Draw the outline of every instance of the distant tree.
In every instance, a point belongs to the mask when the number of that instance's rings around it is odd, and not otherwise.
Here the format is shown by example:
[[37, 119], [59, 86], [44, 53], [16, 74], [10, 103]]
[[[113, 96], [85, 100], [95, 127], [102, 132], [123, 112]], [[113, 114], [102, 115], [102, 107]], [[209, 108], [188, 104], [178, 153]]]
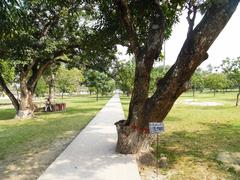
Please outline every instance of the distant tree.
[[207, 72], [209, 73], [213, 73], [214, 67], [210, 64], [208, 64], [207, 67]]
[[81, 81], [82, 83], [83, 79], [82, 71], [75, 68], [70, 70], [65, 68], [66, 67], [61, 66], [57, 72], [56, 75], [56, 87], [61, 93], [63, 98], [64, 93], [68, 93], [77, 92], [77, 88], [79, 87]]
[[60, 64], [53, 64], [47, 68], [43, 75], [43, 78], [46, 83], [48, 86], [48, 96], [50, 99], [50, 101], [53, 101], [55, 95], [56, 85], [56, 75], [58, 68], [59, 70]]
[[213, 73], [208, 75], [205, 77], [205, 87], [210, 89], [213, 90], [214, 94], [215, 97], [215, 95], [217, 90], [223, 89], [228, 87], [229, 86], [229, 82], [227, 78], [224, 74], [217, 73]]
[[133, 89], [134, 75], [135, 67], [134, 62], [130, 61], [125, 63], [120, 63], [118, 67], [117, 66], [115, 81], [116, 79], [116, 86], [124, 92], [127, 96], [131, 95]]
[[112, 79], [106, 74], [105, 73], [93, 70], [89, 69], [91, 70], [87, 70], [84, 75], [85, 83], [86, 86], [92, 91], [96, 93], [96, 99], [98, 102], [99, 92], [101, 95], [105, 95], [112, 92], [115, 87], [115, 83], [114, 83], [113, 79]]
[[43, 97], [48, 91], [48, 86], [44, 79], [42, 78], [40, 78], [37, 84], [35, 93], [37, 97]]
[[193, 97], [195, 97], [195, 91], [198, 90], [201, 92], [203, 91], [204, 87], [204, 78], [203, 74], [196, 72], [195, 72], [191, 79], [191, 86], [193, 94]]
[[235, 58], [237, 59], [231, 59], [227, 58], [224, 60], [223, 61], [220, 67], [226, 75], [227, 77], [231, 82], [233, 88], [238, 88], [238, 92], [236, 98], [236, 105], [237, 107], [239, 103], [240, 89], [240, 57]]
[[154, 94], [153, 93], [156, 89], [157, 82], [162, 78], [163, 78], [165, 74], [169, 69], [171, 67], [167, 66], [162, 66], [158, 67], [154, 67], [151, 72], [150, 78], [149, 91], [150, 94]]

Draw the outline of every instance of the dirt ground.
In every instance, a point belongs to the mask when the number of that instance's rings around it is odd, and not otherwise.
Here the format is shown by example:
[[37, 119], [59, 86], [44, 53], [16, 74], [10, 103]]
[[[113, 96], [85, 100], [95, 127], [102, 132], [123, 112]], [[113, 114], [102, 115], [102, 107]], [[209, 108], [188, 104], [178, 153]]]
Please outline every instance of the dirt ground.
[[67, 146], [74, 138], [74, 136], [62, 139], [58, 139], [54, 144], [48, 147], [45, 147], [41, 149], [34, 149], [34, 148], [27, 154], [12, 156], [0, 161], [0, 180], [34, 180], [38, 178], [44, 171], [58, 156]]
[[[177, 162], [175, 166], [170, 168], [168, 166], [168, 161], [166, 157], [161, 157], [159, 161], [157, 162], [153, 154], [148, 152], [149, 153], [144, 153], [137, 156], [136, 157], [138, 164], [140, 174], [142, 180], [191, 180], [203, 180], [201, 179], [210, 180], [227, 180], [232, 179], [213, 168], [213, 166], [204, 164], [203, 162], [194, 163], [190, 160], [186, 158], [181, 160]], [[74, 139], [75, 135], [71, 135], [73, 136], [67, 138], [59, 139], [52, 145], [49, 147], [45, 147], [41, 149], [33, 149], [30, 153], [21, 155], [8, 157], [4, 160], [0, 160], [0, 180], [34, 180], [38, 178], [44, 171], [68, 145]], [[185, 167], [188, 165], [188, 168]]]
[[141, 177], [142, 180], [230, 180], [234, 179], [235, 180], [235, 178], [231, 177], [215, 168], [214, 164], [207, 164], [203, 162], [194, 162], [189, 158], [185, 158], [181, 159], [172, 167], [168, 166], [168, 161], [166, 157], [162, 158], [162, 160], [157, 161], [152, 153], [145, 153], [137, 156], [137, 158], [138, 166]]

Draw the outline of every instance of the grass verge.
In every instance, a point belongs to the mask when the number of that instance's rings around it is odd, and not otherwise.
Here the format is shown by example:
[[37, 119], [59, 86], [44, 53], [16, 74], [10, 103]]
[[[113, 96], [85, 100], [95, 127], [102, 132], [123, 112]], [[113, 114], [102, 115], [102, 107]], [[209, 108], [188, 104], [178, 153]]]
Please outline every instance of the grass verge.
[[[191, 97], [191, 93], [185, 93], [179, 98], [166, 118], [164, 122], [166, 131], [160, 135], [160, 139], [159, 142], [160, 146], [158, 154], [168, 157], [168, 167], [161, 169], [161, 173], [171, 177], [168, 179], [239, 179], [239, 174], [231, 168], [225, 166], [217, 160], [217, 157], [220, 152], [240, 152], [240, 107], [235, 107], [235, 93], [218, 93], [214, 98], [213, 94], [196, 94], [195, 98]], [[183, 102], [192, 98], [194, 101], [205, 102], [220, 102], [224, 104], [223, 106], [197, 106], [187, 105]], [[121, 97], [121, 101], [123, 105], [125, 116], [127, 115], [128, 111], [129, 97]]]
[[[59, 148], [63, 150], [66, 146], [88, 123], [105, 104], [109, 98], [100, 98], [97, 103], [95, 97], [81, 96], [82, 97], [64, 98], [63, 100], [67, 105], [67, 111], [63, 112], [37, 113], [33, 119], [25, 120], [16, 120], [12, 119], [15, 113], [13, 109], [0, 109], [0, 179], [15, 177], [21, 179], [22, 176], [31, 175], [30, 178], [35, 179], [54, 158], [60, 153]], [[43, 152], [45, 153], [40, 157], [36, 157]], [[45, 161], [42, 159], [45, 158]]]

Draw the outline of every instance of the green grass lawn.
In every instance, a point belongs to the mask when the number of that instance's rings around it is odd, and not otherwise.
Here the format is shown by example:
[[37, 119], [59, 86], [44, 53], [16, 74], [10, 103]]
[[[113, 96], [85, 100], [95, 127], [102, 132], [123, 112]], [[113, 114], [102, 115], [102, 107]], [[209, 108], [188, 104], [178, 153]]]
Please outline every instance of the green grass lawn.
[[[227, 168], [223, 164], [216, 160], [218, 153], [227, 151], [228, 152], [240, 152], [240, 107], [235, 107], [235, 101], [236, 93], [217, 93], [215, 97], [211, 93], [205, 94], [196, 94], [194, 101], [204, 102], [208, 101], [225, 103], [223, 106], [216, 106], [212, 107], [208, 106], [193, 106], [184, 104], [185, 100], [193, 98], [191, 93], [184, 93], [177, 101], [165, 120], [165, 132], [160, 135], [159, 146], [159, 150], [158, 154], [164, 154], [169, 159], [169, 164], [167, 168], [161, 170], [162, 173], [174, 172], [171, 179], [240, 179], [238, 174], [231, 168]], [[125, 116], [127, 115], [128, 109], [129, 98], [123, 96], [121, 99], [125, 112]]]
[[[67, 108], [67, 112], [52, 112], [44, 113], [46, 112], [37, 113], [33, 119], [25, 120], [16, 120], [12, 119], [16, 112], [12, 109], [0, 109], [0, 178], [2, 173], [10, 174], [15, 172], [8, 169], [9, 163], [16, 164], [15, 160], [19, 162], [22, 159], [24, 159], [26, 154], [37, 154], [44, 150], [48, 149], [53, 143], [59, 140], [72, 139], [75, 135], [79, 133], [81, 129], [85, 127], [86, 125], [96, 114], [105, 104], [108, 101], [109, 97], [103, 98], [99, 98], [99, 101], [97, 103], [95, 97], [83, 96], [79, 97], [66, 98], [62, 99], [56, 100], [60, 102], [62, 101], [66, 103]], [[12, 162], [7, 161], [11, 159]]]

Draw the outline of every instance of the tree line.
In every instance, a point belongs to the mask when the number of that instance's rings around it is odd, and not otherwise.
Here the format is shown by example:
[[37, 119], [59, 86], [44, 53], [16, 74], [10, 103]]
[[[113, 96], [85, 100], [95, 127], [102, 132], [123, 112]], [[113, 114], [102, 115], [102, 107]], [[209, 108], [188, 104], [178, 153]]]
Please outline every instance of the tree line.
[[[240, 91], [240, 56], [235, 59], [231, 59], [227, 58], [223, 60], [221, 65], [217, 67], [208, 66], [207, 70], [203, 70], [200, 68], [197, 69], [191, 78], [188, 90], [192, 90], [194, 97], [195, 95], [195, 91], [201, 92], [211, 90], [215, 97], [216, 91], [226, 91], [228, 90], [237, 91], [236, 107], [238, 104], [238, 99]], [[116, 83], [117, 87], [123, 91], [127, 96], [131, 95], [133, 88], [135, 65], [133, 60], [124, 63], [120, 63], [117, 69]], [[169, 70], [170, 66], [160, 66], [152, 68], [150, 77], [149, 94], [150, 96], [155, 90], [155, 86], [158, 80], [163, 77], [168, 70]]]

